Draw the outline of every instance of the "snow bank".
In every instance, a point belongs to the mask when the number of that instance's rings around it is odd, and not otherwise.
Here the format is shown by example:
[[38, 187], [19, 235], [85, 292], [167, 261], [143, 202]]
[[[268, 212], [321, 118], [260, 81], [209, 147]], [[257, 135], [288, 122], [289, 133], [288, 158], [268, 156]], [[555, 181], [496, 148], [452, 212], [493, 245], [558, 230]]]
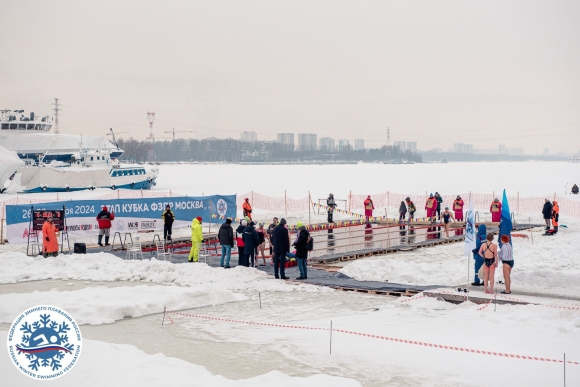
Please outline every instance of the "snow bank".
[[[523, 291], [576, 296], [580, 293], [580, 267], [577, 261], [580, 248], [580, 221], [575, 220], [566, 223], [570, 228], [560, 228], [558, 235], [553, 237], [542, 236], [543, 230], [536, 229], [533, 233], [533, 244], [529, 231], [514, 233], [527, 235], [528, 238], [513, 237], [515, 264], [512, 273], [512, 287], [514, 292]], [[343, 268], [340, 272], [361, 281], [386, 281], [403, 284], [456, 286], [467, 282], [467, 260], [463, 255], [463, 243], [451, 244], [380, 256], [373, 258], [354, 261]], [[470, 280], [473, 281], [474, 261], [470, 256]], [[504, 279], [500, 268], [496, 272], [496, 281]]]
[[[58, 380], [58, 386], [114, 386], [118, 385], [147, 386], [178, 386], [247, 387], [251, 386], [310, 387], [326, 386], [341, 387], [356, 387], [361, 385], [355, 380], [325, 375], [315, 375], [307, 377], [291, 377], [285, 374], [275, 371], [249, 379], [241, 380], [230, 380], [218, 375], [214, 375], [202, 366], [189, 363], [180, 359], [168, 357], [162, 354], [149, 355], [131, 345], [114, 344], [98, 341], [84, 339], [82, 354], [77, 365], [67, 374]], [[18, 371], [11, 363], [8, 356], [0, 356], [0, 369], [2, 369], [2, 381], [4, 385], [37, 386], [38, 382], [27, 377]], [[0, 340], [6, 341], [6, 332], [0, 332]]]
[[141, 285], [109, 288], [103, 286], [93, 287], [72, 291], [56, 291], [24, 293], [14, 293], [0, 295], [0, 322], [12, 323], [15, 317], [25, 309], [40, 304], [57, 306], [64, 309], [72, 315], [79, 324], [96, 324], [109, 323], [125, 318], [163, 312], [164, 305], [170, 310], [179, 310], [239, 301], [246, 299], [244, 295], [234, 293], [228, 290], [212, 289], [205, 287], [183, 288], [172, 286], [151, 286]]
[[0, 253], [0, 283], [13, 283], [32, 280], [55, 279], [65, 279], [100, 281], [138, 281], [185, 286], [203, 286], [213, 289], [271, 291], [325, 291], [312, 286], [288, 284], [284, 281], [276, 280], [264, 272], [252, 268], [238, 267], [231, 269], [213, 268], [203, 263], [189, 264], [174, 264], [164, 261], [150, 260], [123, 260], [111, 254], [106, 253], [61, 255], [55, 258], [29, 257], [24, 254], [15, 252]]

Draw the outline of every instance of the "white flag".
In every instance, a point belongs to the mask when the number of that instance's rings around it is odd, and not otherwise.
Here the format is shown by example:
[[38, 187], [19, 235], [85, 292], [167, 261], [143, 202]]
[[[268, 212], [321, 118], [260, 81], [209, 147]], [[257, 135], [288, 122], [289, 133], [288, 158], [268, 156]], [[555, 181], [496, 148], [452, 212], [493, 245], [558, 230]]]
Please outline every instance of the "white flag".
[[474, 214], [472, 202], [470, 196], [469, 205], [469, 209], [466, 215], [466, 224], [465, 237], [464, 252], [464, 256], [469, 256], [472, 254], [472, 250], [476, 248], [476, 242], [475, 238], [476, 236], [475, 227]]

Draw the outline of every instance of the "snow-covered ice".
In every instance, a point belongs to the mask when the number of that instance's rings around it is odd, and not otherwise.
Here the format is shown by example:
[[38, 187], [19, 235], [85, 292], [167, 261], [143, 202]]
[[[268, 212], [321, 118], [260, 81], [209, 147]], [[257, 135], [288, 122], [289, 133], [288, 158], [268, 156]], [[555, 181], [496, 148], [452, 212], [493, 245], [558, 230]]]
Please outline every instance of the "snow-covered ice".
[[[293, 377], [274, 371], [250, 379], [236, 380], [230, 380], [218, 375], [214, 375], [201, 366], [189, 363], [180, 359], [168, 357], [160, 353], [152, 355], [147, 354], [132, 345], [110, 343], [85, 339], [83, 345], [83, 352], [77, 365], [64, 377], [58, 379], [58, 386], [156, 386], [160, 385], [169, 386], [184, 386], [193, 387], [197, 386], [234, 387], [264, 386], [299, 387], [316, 387], [321, 386], [356, 387], [361, 385], [355, 380], [318, 374], [306, 377]], [[1, 381], [3, 385], [12, 386], [37, 386], [39, 382], [23, 376], [10, 362], [8, 356], [0, 356]], [[0, 332], [1, 341], [6, 341], [6, 332]]]
[[[172, 264], [160, 261], [124, 261], [107, 253], [36, 258], [14, 251], [23, 247], [2, 246], [0, 257], [0, 329], [7, 329], [7, 323], [30, 304], [51, 303], [70, 311], [78, 321], [87, 340], [79, 363], [72, 372], [59, 380], [59, 385], [116, 385], [122, 380], [124, 385], [229, 385], [356, 386], [360, 384], [367, 386], [549, 386], [562, 384], [562, 363], [536, 361], [451, 350], [456, 347], [560, 360], [564, 352], [569, 360], [580, 361], [580, 301], [542, 298], [536, 305], [497, 305], [497, 310], [468, 302], [456, 305], [430, 298], [399, 299], [342, 292], [310, 285], [285, 283], [257, 270], [245, 268], [225, 270], [201, 264]], [[310, 192], [315, 200], [333, 192], [337, 198], [346, 197], [351, 190], [357, 194], [392, 191], [423, 195], [425, 191], [499, 193], [504, 188], [525, 198], [562, 194], [567, 183], [569, 189], [580, 172], [580, 165], [565, 163], [498, 163], [400, 164], [396, 165], [371, 164], [306, 166], [163, 165], [156, 189], [192, 195], [258, 192], [268, 195], [301, 198]], [[580, 272], [576, 261], [580, 247], [580, 221], [563, 217], [563, 227], [556, 237], [542, 237], [539, 229], [529, 238], [514, 238], [513, 298], [520, 292], [578, 297]], [[462, 256], [462, 243], [352, 261], [341, 272], [361, 280], [387, 280], [398, 283], [454, 286], [467, 283], [467, 258]], [[21, 375], [4, 355], [0, 359], [0, 384], [25, 385], [34, 383]], [[97, 286], [53, 290], [31, 291], [38, 282], [55, 280], [103, 282]], [[176, 314], [161, 328], [163, 306], [192, 315], [218, 317], [226, 320], [209, 320]], [[439, 348], [340, 332], [339, 330], [448, 346]], [[567, 385], [580, 384], [580, 364], [567, 365]], [[61, 199], [91, 197], [111, 192], [101, 190], [92, 192], [61, 194]], [[323, 328], [316, 330], [245, 324], [241, 321]], [[510, 174], [494, 174], [491, 180], [477, 178], [494, 170], [509, 170]], [[541, 223], [540, 207], [537, 213], [519, 215]], [[329, 324], [333, 320], [332, 356], [329, 352]], [[307, 182], [296, 184], [295, 176], [312, 176]], [[293, 214], [287, 218], [305, 220], [308, 214]], [[54, 194], [37, 194], [29, 198], [54, 198]], [[323, 220], [324, 214], [311, 216], [313, 220]], [[269, 217], [273, 214], [257, 212], [256, 216]], [[225, 173], [232, 179], [215, 179]], [[182, 177], [194, 173], [195, 180]], [[148, 284], [130, 287], [128, 283]], [[258, 291], [263, 303], [259, 309]], [[262, 176], [266, 182], [256, 185]]]

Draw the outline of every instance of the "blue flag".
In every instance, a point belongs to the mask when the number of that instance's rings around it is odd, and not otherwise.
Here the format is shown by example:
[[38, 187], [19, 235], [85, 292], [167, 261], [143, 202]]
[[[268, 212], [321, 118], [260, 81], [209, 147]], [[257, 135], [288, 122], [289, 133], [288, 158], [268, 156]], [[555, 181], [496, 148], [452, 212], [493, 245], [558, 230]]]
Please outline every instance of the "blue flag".
[[512, 225], [511, 214], [507, 197], [505, 190], [503, 192], [502, 205], [501, 220], [499, 230], [499, 237], [498, 235], [499, 243], [500, 248], [502, 244], [501, 240], [501, 236], [504, 235], [510, 236], [510, 245], [511, 243], [511, 235]]

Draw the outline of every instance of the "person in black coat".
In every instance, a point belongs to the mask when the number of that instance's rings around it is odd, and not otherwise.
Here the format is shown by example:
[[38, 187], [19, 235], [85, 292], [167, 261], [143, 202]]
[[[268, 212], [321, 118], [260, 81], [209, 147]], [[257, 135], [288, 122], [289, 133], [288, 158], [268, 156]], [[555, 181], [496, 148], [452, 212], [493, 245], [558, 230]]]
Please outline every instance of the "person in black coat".
[[[220, 261], [220, 267], [230, 268], [231, 249], [233, 248], [234, 244], [233, 228], [231, 226], [232, 220], [227, 218], [225, 223], [221, 225], [218, 233], [218, 237], [221, 247], [222, 251]], [[225, 267], [224, 264], [224, 257], [225, 259]]]
[[401, 203], [399, 209], [399, 213], [400, 215], [399, 220], [400, 222], [405, 221], [405, 219], [407, 211], [407, 207], [404, 201], [401, 201]]
[[304, 226], [300, 226], [298, 230], [299, 234], [298, 238], [294, 245], [296, 249], [296, 257], [300, 274], [300, 277], [295, 279], [299, 280], [307, 279], [307, 263], [308, 253], [307, 246], [310, 238], [310, 234], [308, 230]]
[[[289, 232], [286, 227], [286, 221], [283, 217], [280, 221], [279, 225], [276, 226], [272, 234], [272, 238], [274, 247], [274, 268], [275, 278], [288, 279], [285, 275], [285, 267], [284, 269], [286, 255], [290, 250]], [[280, 276], [277, 274], [280, 273]]]
[[255, 255], [256, 249], [259, 244], [259, 237], [257, 232], [254, 226], [254, 222], [250, 222], [244, 231], [242, 236], [244, 244], [245, 257], [244, 262], [244, 266], [249, 267], [247, 266], [255, 267]]
[[545, 203], [543, 207], [542, 213], [546, 224], [546, 230], [550, 230], [551, 219], [552, 215], [553, 206], [551, 202], [547, 199], [545, 199]]

